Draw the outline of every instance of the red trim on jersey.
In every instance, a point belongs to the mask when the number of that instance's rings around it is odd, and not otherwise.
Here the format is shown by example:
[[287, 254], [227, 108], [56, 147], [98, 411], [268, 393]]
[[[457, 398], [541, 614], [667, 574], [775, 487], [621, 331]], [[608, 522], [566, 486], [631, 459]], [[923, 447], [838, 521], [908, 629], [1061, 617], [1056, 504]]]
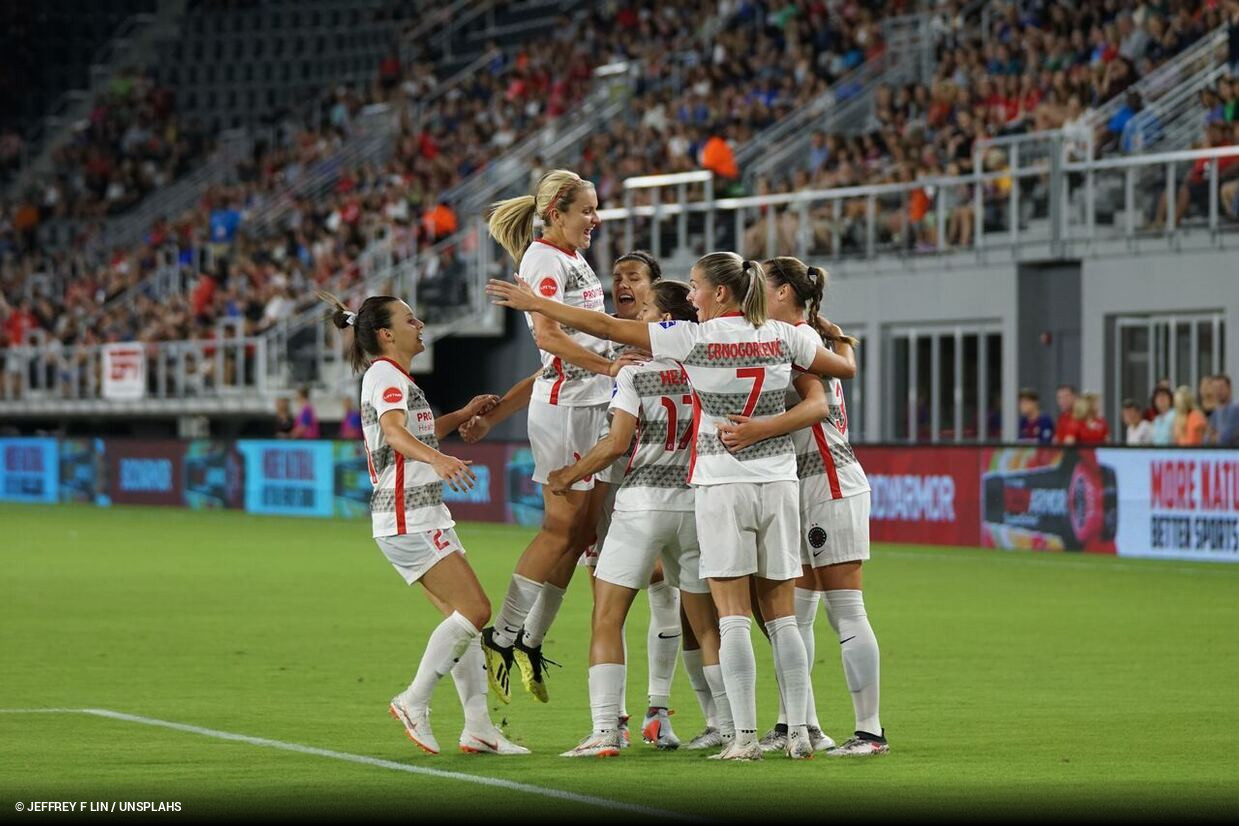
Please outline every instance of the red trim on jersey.
[[738, 311], [730, 311], [732, 312], [727, 312], [715, 317], [716, 318], [743, 318], [744, 316], [742, 312]]
[[641, 429], [640, 422], [638, 422], [633, 439], [632, 449], [624, 473], [626, 477], [632, 469], [635, 458], [640, 446], [640, 439]]
[[576, 258], [580, 257], [577, 250], [570, 250], [555, 244], [542, 238], [537, 238], [533, 242], [544, 244], [553, 248], [571, 257]]
[[379, 362], [386, 362], [394, 366], [405, 376], [412, 382], [416, 383], [413, 377], [406, 368], [401, 366], [399, 363], [392, 359], [387, 357], [379, 357], [372, 360], [371, 364]]
[[817, 447], [822, 458], [828, 479], [833, 499], [842, 499], [842, 494], [836, 467], [827, 442], [824, 431], [820, 423], [815, 423], [811, 428]]
[[558, 401], [560, 390], [565, 380], [565, 375], [560, 357], [556, 356], [553, 360], [552, 367], [556, 370], [559, 375], [552, 386], [549, 398], [549, 403], [553, 405], [558, 405]]
[[371, 480], [373, 486], [377, 485], [378, 479], [377, 473], [375, 471], [369, 449], [363, 436], [362, 441], [366, 456], [368, 468]]
[[697, 450], [697, 436], [698, 435], [702, 409], [699, 397], [694, 389], [692, 393], [693, 409], [693, 416], [692, 437], [690, 459], [687, 478], [687, 483], [691, 485], [694, 470], [698, 455]]
[[405, 474], [404, 470], [405, 460], [403, 455], [396, 453], [396, 470], [394, 487], [395, 497], [395, 513], [397, 534], [403, 536], [406, 532], [406, 526], [404, 500], [404, 484]]

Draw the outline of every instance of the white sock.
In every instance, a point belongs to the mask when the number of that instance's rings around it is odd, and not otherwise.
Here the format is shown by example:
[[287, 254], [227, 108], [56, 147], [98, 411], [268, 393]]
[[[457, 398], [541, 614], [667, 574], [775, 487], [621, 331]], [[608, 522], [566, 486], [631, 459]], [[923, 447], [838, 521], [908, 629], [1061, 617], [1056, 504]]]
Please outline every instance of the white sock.
[[852, 697], [856, 719], [855, 730], [878, 735], [883, 734], [879, 717], [879, 692], [880, 658], [877, 641], [867, 617], [861, 590], [834, 590], [825, 592], [828, 613], [836, 627], [841, 646], [841, 653], [847, 684]]
[[567, 590], [548, 582], [542, 586], [541, 591], [525, 619], [523, 639], [525, 645], [535, 648], [541, 645], [547, 632], [557, 616]]
[[492, 727], [487, 704], [487, 691], [488, 685], [484, 659], [479, 636], [472, 639], [451, 671], [452, 677], [464, 712], [465, 730], [486, 732]]
[[807, 707], [806, 722], [810, 727], [821, 728], [816, 708], [812, 678], [815, 662], [815, 642], [814, 623], [821, 596], [819, 591], [795, 588], [795, 611], [797, 627], [805, 647], [808, 666], [809, 680], [807, 686]]
[[724, 736], [734, 736], [735, 729], [731, 714], [730, 707], [723, 678], [721, 665], [716, 664], [702, 667], [703, 676], [709, 686], [715, 711], [716, 727]]
[[624, 623], [621, 627], [621, 631], [622, 651], [624, 660], [625, 674], [624, 688], [620, 698], [619, 716], [626, 719], [630, 716], [626, 706], [626, 664], [628, 660], [628, 649], [626, 629], [626, 618]]
[[679, 591], [663, 581], [649, 585], [648, 594], [650, 610], [650, 622], [647, 639], [649, 706], [667, 708], [670, 703], [670, 694], [681, 636]]
[[696, 696], [707, 726], [713, 728], [718, 728], [718, 723], [715, 711], [715, 705], [711, 688], [703, 672], [701, 649], [684, 649], [681, 654], [686, 674]]
[[783, 616], [765, 623], [772, 645], [780, 695], [784, 703], [789, 730], [805, 725], [807, 703], [808, 667], [804, 652], [803, 642], [798, 631], [795, 616]]
[[756, 671], [755, 658], [751, 640], [751, 618], [747, 616], [729, 615], [720, 618], [720, 664], [738, 740], [756, 733]]
[[590, 705], [594, 731], [614, 731], [619, 717], [620, 698], [623, 693], [626, 674], [625, 666], [621, 664], [605, 663], [591, 666], [588, 672], [588, 685], [590, 700]]
[[513, 573], [502, 606], [494, 621], [493, 638], [502, 646], [509, 647], [514, 644], [531, 610], [544, 586], [519, 574]]
[[401, 697], [410, 709], [420, 710], [427, 707], [434, 689], [440, 679], [453, 669], [457, 659], [462, 655], [470, 642], [478, 636], [479, 632], [460, 612], [454, 612], [437, 626], [430, 636], [414, 679]]

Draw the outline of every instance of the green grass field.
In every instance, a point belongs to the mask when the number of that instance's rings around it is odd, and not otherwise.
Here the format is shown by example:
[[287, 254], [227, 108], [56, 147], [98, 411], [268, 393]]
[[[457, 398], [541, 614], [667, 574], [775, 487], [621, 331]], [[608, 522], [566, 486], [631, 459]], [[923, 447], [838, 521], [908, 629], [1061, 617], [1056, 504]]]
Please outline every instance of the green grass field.
[[[433, 720], [445, 753], [435, 758], [418, 753], [386, 711], [387, 701], [409, 681], [436, 616], [418, 590], [406, 588], [374, 546], [365, 521], [319, 521], [142, 508], [0, 506], [0, 709], [98, 708], [477, 777], [495, 778], [718, 820], [807, 808], [806, 818], [904, 812], [1034, 817], [1090, 811], [1122, 817], [1165, 811], [1235, 816], [1239, 803], [1239, 567], [956, 549], [877, 546], [867, 570], [867, 606], [882, 648], [882, 716], [893, 752], [876, 760], [719, 764], [689, 752], [663, 754], [638, 744], [614, 761], [565, 760], [556, 755], [587, 733], [588, 583], [578, 577], [547, 640], [548, 654], [566, 665], [550, 675], [551, 704], [542, 706], [521, 692], [494, 715], [534, 756], [504, 759], [451, 753], [462, 718], [450, 680], [436, 692]], [[601, 805], [472, 783], [455, 776], [428, 776], [85, 714], [0, 714], [0, 812], [33, 800], [179, 801], [187, 816], [376, 814], [416, 817], [630, 819], [635, 815]], [[496, 603], [531, 530], [469, 523], [459, 531], [485, 587]], [[839, 740], [849, 733], [852, 712], [830, 628], [821, 616], [814, 680], [825, 729]], [[645, 706], [645, 600], [641, 597], [630, 620], [629, 709], [638, 716]], [[777, 702], [768, 646], [757, 634], [761, 725], [772, 724]], [[703, 722], [681, 670], [674, 683], [675, 729], [691, 737]]]

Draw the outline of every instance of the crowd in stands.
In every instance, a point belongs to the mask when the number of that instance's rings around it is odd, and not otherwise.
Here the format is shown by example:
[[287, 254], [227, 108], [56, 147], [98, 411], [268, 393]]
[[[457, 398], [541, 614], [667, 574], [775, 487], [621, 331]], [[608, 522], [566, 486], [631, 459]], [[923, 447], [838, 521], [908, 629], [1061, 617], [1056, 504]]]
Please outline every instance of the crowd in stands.
[[1079, 393], [1073, 385], [1062, 385], [1056, 390], [1057, 419], [1041, 409], [1038, 392], [1030, 388], [1021, 390], [1019, 396], [1019, 440], [1030, 443], [1085, 446], [1117, 443], [1132, 446], [1202, 446], [1239, 447], [1239, 403], [1234, 400], [1229, 375], [1202, 375], [1197, 393], [1187, 386], [1173, 388], [1169, 379], [1158, 382], [1147, 404], [1126, 398], [1121, 405], [1122, 430], [1112, 433], [1102, 413], [1099, 394], [1091, 392]]

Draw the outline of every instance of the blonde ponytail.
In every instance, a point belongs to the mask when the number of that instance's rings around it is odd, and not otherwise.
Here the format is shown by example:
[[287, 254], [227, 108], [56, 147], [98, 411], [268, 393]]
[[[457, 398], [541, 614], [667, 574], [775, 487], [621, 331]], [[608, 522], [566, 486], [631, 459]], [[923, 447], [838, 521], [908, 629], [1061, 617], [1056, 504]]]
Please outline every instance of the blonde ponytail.
[[533, 241], [533, 223], [535, 216], [540, 216], [545, 224], [549, 223], [551, 209], [566, 212], [574, 202], [578, 193], [587, 188], [592, 188], [592, 184], [570, 170], [556, 169], [547, 172], [540, 178], [533, 195], [520, 196], [500, 201], [491, 205], [488, 211], [488, 231], [510, 256], [518, 268], [525, 252]]
[[747, 260], [743, 262], [743, 273], [747, 281], [746, 291], [741, 305], [745, 318], [755, 327], [761, 326], [767, 319], [767, 298], [765, 286], [765, 277], [762, 267], [757, 261]]
[[734, 252], [714, 252], [701, 257], [694, 265], [712, 285], [727, 287], [733, 300], [738, 303], [747, 321], [755, 327], [764, 324], [767, 318], [765, 278], [761, 265], [755, 261], [747, 261]]

